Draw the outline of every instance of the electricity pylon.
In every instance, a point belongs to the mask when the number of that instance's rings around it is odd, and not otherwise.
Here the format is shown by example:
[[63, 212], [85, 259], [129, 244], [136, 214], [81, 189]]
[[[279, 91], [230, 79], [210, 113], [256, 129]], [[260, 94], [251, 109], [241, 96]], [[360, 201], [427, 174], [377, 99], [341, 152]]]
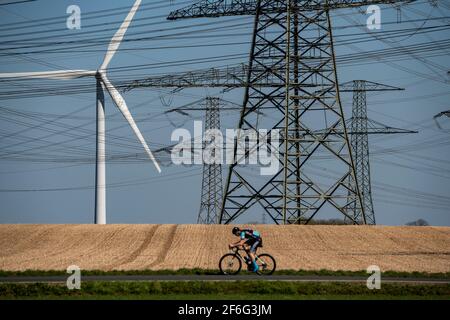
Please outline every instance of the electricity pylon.
[[[436, 115], [435, 115], [433, 119], [434, 119], [438, 128], [442, 130], [442, 127], [438, 121], [438, 119], [445, 116], [449, 118], [450, 118], [450, 110], [446, 111], [440, 113]], [[450, 75], [450, 72], [449, 73]]]
[[[218, 224], [223, 197], [222, 170], [221, 164], [203, 164], [203, 171], [202, 187], [201, 196], [201, 200], [197, 223], [202, 224]], [[207, 97], [206, 100], [205, 131], [210, 130], [220, 130], [220, 99], [213, 97]], [[217, 148], [211, 148], [215, 150], [222, 150], [222, 145]], [[218, 141], [213, 141], [214, 142], [217, 146]]]
[[404, 89], [373, 82], [362, 80], [355, 80], [340, 85], [341, 92], [353, 92], [352, 118], [347, 123], [350, 128], [351, 142], [355, 165], [357, 181], [361, 193], [363, 210], [354, 205], [350, 206], [347, 211], [349, 216], [352, 216], [354, 221], [362, 221], [362, 216], [364, 211], [367, 224], [375, 225], [376, 223], [371, 188], [370, 168], [369, 147], [369, 134], [395, 134], [418, 133], [413, 131], [390, 127], [369, 119], [367, 113], [367, 92], [399, 91]]
[[[440, 130], [444, 130], [443, 129], [440, 124], [438, 120], [440, 118], [445, 116], [449, 118], [450, 118], [450, 110], [445, 111], [441, 112], [433, 117], [434, 120], [437, 126]], [[448, 70], [447, 75], [450, 76], [450, 71], [449, 72]], [[448, 131], [450, 130], [445, 130]]]
[[[280, 168], [274, 176], [255, 178], [247, 166], [237, 164], [236, 152], [234, 162], [230, 167], [225, 187], [224, 201], [220, 217], [220, 223], [231, 223], [258, 203], [276, 224], [292, 224], [309, 223], [323, 207], [336, 210], [355, 223], [367, 223], [360, 190], [356, 181], [356, 172], [342, 107], [340, 101], [330, 16], [329, 9], [355, 7], [373, 4], [405, 2], [401, 1], [351, 1], [249, 0], [214, 1], [206, 0], [170, 14], [169, 19], [239, 15], [256, 15], [244, 103], [238, 128], [245, 130], [262, 128], [279, 131], [281, 135]], [[334, 160], [332, 164], [339, 172], [339, 178], [326, 181], [315, 175], [311, 165], [320, 153], [330, 155]], [[276, 109], [271, 120], [262, 123], [254, 112], [264, 106]], [[262, 78], [274, 78], [277, 83], [267, 87], [253, 86]], [[353, 216], [348, 215], [348, 208], [356, 206], [360, 210], [362, 219], [355, 220]]]
[[[220, 218], [220, 223], [230, 223], [259, 203], [267, 214], [277, 223], [308, 223], [323, 207], [334, 208], [355, 223], [366, 223], [365, 214], [360, 222], [347, 215], [348, 208], [356, 205], [363, 211], [361, 194], [356, 183], [356, 172], [351, 153], [351, 149], [339, 95], [329, 10], [385, 3], [407, 3], [412, 1], [376, 0], [368, 1], [303, 1], [295, 0], [287, 1], [247, 0], [215, 1], [207, 0], [170, 14], [169, 19], [239, 15], [255, 15], [255, 20], [250, 62], [245, 80], [241, 76], [231, 87], [239, 87], [245, 85], [246, 91], [239, 129], [256, 129], [260, 127], [273, 130], [281, 130], [282, 144], [280, 160], [281, 168], [273, 178], [266, 177], [262, 183], [253, 180], [246, 166], [236, 165], [237, 161], [231, 166], [226, 185], [225, 199]], [[339, 166], [342, 177], [326, 184], [309, 171], [309, 166], [320, 152], [330, 154], [334, 159], [334, 165]], [[179, 81], [179, 87], [209, 86], [202, 78], [188, 77], [169, 79], [169, 84], [159, 81], [164, 86], [172, 86], [172, 82]], [[259, 122], [258, 112], [262, 107], [275, 109], [277, 114], [271, 123]], [[150, 81], [150, 86], [158, 83]], [[319, 117], [316, 111], [322, 111]], [[346, 197], [347, 191], [352, 197]], [[135, 84], [130, 88], [139, 86]]]

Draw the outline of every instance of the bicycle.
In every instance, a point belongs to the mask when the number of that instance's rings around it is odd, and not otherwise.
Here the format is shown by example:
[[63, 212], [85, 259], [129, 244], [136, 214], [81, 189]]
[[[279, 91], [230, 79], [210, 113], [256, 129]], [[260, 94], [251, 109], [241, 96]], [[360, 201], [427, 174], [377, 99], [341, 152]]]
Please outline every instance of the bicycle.
[[[229, 275], [236, 275], [241, 271], [243, 262], [247, 267], [248, 271], [252, 271], [253, 267], [252, 262], [247, 249], [241, 248], [236, 247], [230, 250], [233, 251], [222, 256], [219, 262], [219, 268], [222, 274]], [[274, 258], [269, 254], [263, 253], [265, 254], [256, 255], [255, 259], [259, 267], [257, 274], [262, 275], [269, 275], [273, 274], [276, 268], [276, 262]], [[246, 256], [242, 256], [239, 251], [246, 251]]]

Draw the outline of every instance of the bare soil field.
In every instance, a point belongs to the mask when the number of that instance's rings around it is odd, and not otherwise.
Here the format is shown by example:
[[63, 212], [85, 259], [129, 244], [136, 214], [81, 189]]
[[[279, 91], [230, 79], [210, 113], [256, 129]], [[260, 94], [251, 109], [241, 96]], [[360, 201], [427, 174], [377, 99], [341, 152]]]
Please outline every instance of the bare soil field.
[[[227, 250], [227, 244], [237, 239], [231, 234], [231, 226], [177, 225], [0, 225], [0, 270], [11, 271], [36, 270], [64, 270], [70, 265], [77, 265], [83, 270], [152, 270], [188, 268], [217, 269], [219, 259]], [[364, 270], [370, 265], [377, 265], [384, 271], [450, 272], [450, 227], [396, 227], [374, 226], [282, 226], [262, 225], [255, 227], [263, 234], [264, 246], [259, 252], [269, 252], [277, 259], [278, 269], [311, 270], [342, 270], [355, 271]]]

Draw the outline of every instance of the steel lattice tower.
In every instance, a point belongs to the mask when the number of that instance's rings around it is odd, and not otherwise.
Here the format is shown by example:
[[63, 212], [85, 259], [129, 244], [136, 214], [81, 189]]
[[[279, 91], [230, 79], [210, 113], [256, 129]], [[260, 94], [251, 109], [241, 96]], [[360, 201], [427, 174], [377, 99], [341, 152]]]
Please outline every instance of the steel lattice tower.
[[[342, 108], [340, 104], [329, 14], [328, 10], [300, 11], [298, 1], [283, 1], [284, 9], [273, 12], [274, 1], [259, 1], [256, 8], [255, 29], [250, 59], [249, 86], [246, 91], [243, 111], [238, 129], [257, 129], [254, 111], [263, 106], [275, 107], [277, 113], [275, 122], [264, 126], [280, 131], [282, 143], [279, 151], [281, 168], [276, 174], [261, 183], [257, 183], [247, 172], [247, 167], [233, 164], [230, 168], [225, 188], [225, 198], [221, 218], [221, 223], [230, 223], [258, 203], [277, 224], [293, 224], [308, 223], [327, 202], [343, 214], [347, 214], [346, 207], [355, 204], [361, 209], [361, 200], [357, 184], [352, 182], [356, 177]], [[340, 177], [336, 180], [325, 184], [308, 172], [316, 155], [322, 152], [333, 156], [340, 169]], [[267, 88], [252, 87], [252, 83], [268, 73], [273, 73], [279, 80], [279, 85]], [[331, 122], [331, 128], [323, 133], [314, 133], [318, 130], [328, 128]], [[334, 135], [334, 130], [342, 130], [344, 134]], [[350, 200], [343, 196], [351, 192]], [[320, 5], [320, 0], [311, 2]]]
[[[170, 13], [168, 20], [192, 18], [243, 15], [254, 15], [255, 19], [245, 96], [238, 129], [245, 130], [255, 130], [259, 128], [281, 131], [280, 170], [273, 176], [256, 177], [249, 166], [238, 164], [237, 141], [234, 150], [234, 162], [230, 167], [225, 186], [224, 199], [220, 219], [220, 223], [229, 223], [252, 210], [257, 202], [276, 224], [308, 223], [322, 210], [335, 210], [356, 223], [366, 223], [361, 195], [358, 186], [351, 148], [340, 100], [330, 16], [329, 10], [385, 3], [401, 3], [413, 1], [381, 0], [204, 0], [186, 8]], [[330, 180], [314, 171], [316, 159], [324, 156], [333, 158], [332, 166], [339, 170], [339, 177]], [[269, 121], [261, 122], [257, 114], [263, 107], [276, 110]], [[347, 214], [348, 209], [356, 205], [362, 212], [362, 222], [356, 220]], [[259, 79], [272, 79], [271, 83], [265, 86], [259, 86]]]
[[[277, 224], [293, 224], [308, 223], [323, 208], [334, 209], [355, 223], [366, 223], [362, 198], [356, 178], [356, 172], [339, 93], [330, 16], [329, 9], [385, 3], [397, 3], [403, 1], [375, 0], [358, 1], [316, 0], [309, 1], [297, 0], [215, 0], [205, 0], [186, 8], [171, 13], [169, 19], [239, 15], [255, 15], [254, 27], [246, 91], [238, 128], [244, 130], [261, 128], [281, 131], [280, 170], [273, 176], [257, 179], [249, 166], [238, 164], [235, 145], [235, 161], [230, 167], [225, 186], [223, 206], [220, 216], [220, 223], [231, 223], [258, 203]], [[332, 166], [339, 171], [339, 177], [331, 181], [321, 178], [314, 170], [314, 163], [319, 156], [330, 156], [334, 159]], [[275, 108], [271, 123], [261, 123], [256, 111], [264, 107]], [[348, 214], [348, 209], [356, 206], [363, 218], [356, 220]], [[270, 86], [262, 87], [257, 85], [260, 78], [277, 79]]]
[[[197, 223], [202, 224], [218, 224], [222, 203], [223, 195], [222, 172], [222, 168], [221, 164], [203, 164], [203, 171], [202, 187], [201, 196], [201, 200]], [[216, 129], [220, 129], [220, 98], [208, 97], [207, 96], [206, 101], [205, 130]], [[221, 151], [222, 146], [220, 146]]]
[[353, 92], [352, 114], [352, 118], [347, 122], [350, 129], [352, 151], [353, 151], [357, 180], [361, 194], [364, 211], [355, 206], [349, 207], [348, 215], [353, 217], [353, 220], [362, 222], [362, 212], [365, 213], [367, 224], [375, 225], [376, 223], [371, 187], [370, 157], [369, 138], [369, 134], [394, 134], [417, 133], [417, 132], [408, 130], [390, 127], [369, 119], [367, 112], [367, 92], [399, 91], [404, 89], [364, 80], [355, 80], [340, 85], [341, 92]]
[[351, 143], [354, 156], [357, 180], [361, 194], [362, 199], [362, 203], [364, 210], [362, 211], [358, 208], [354, 206], [351, 207], [351, 214], [356, 221], [360, 220], [364, 211], [366, 218], [366, 222], [369, 224], [376, 224], [372, 197], [370, 175], [369, 144], [367, 134], [356, 134], [359, 132], [368, 132], [368, 126], [366, 94], [366, 85], [365, 81], [353, 81], [354, 88], [352, 114], [351, 131], [356, 133], [351, 135]]

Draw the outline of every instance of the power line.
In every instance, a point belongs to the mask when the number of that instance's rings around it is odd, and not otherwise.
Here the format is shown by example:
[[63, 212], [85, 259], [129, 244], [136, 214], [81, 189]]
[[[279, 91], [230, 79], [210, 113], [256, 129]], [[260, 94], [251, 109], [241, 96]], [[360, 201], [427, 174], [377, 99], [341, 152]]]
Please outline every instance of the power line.
[[18, 1], [13, 1], [4, 3], [0, 3], [0, 6], [3, 6], [12, 5], [25, 3], [34, 2], [38, 0], [16, 0]]

